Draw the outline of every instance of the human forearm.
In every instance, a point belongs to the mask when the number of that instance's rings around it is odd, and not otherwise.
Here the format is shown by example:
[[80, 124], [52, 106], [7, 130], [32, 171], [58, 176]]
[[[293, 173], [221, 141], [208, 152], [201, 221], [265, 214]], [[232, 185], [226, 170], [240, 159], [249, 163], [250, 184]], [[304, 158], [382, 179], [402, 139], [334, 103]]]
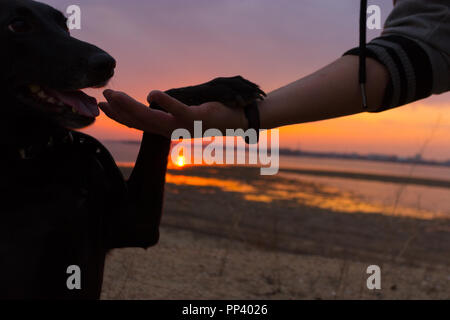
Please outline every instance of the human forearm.
[[[269, 94], [265, 100], [259, 102], [259, 106], [262, 129], [269, 129], [286, 125], [322, 120], [363, 112], [360, 89], [358, 81], [358, 56], [345, 56], [311, 75], [279, 89]], [[221, 130], [229, 129], [246, 128], [247, 124], [242, 108], [234, 107], [229, 107], [219, 102], [213, 97], [209, 97], [212, 102], [208, 102], [198, 105], [188, 106], [162, 92], [153, 92], [148, 99], [161, 105], [168, 113], [154, 110], [136, 101], [122, 93], [114, 92], [107, 90], [104, 94], [110, 103], [101, 103], [100, 107], [112, 118], [128, 126], [170, 137], [173, 131], [178, 128], [185, 128], [192, 131], [194, 120], [203, 121], [203, 130], [214, 128]], [[382, 104], [385, 91], [389, 81], [389, 74], [385, 67], [370, 57], [367, 61], [367, 92], [369, 109], [374, 109]], [[257, 87], [253, 85], [249, 87], [252, 98], [259, 95]], [[230, 78], [231, 82], [237, 78]]]
[[[329, 119], [363, 112], [362, 101], [358, 79], [358, 56], [344, 56], [320, 70], [308, 76], [270, 93], [266, 99], [260, 103], [261, 127], [267, 129], [293, 124]], [[382, 104], [385, 91], [389, 81], [389, 74], [385, 67], [370, 57], [367, 61], [367, 93], [369, 110]]]

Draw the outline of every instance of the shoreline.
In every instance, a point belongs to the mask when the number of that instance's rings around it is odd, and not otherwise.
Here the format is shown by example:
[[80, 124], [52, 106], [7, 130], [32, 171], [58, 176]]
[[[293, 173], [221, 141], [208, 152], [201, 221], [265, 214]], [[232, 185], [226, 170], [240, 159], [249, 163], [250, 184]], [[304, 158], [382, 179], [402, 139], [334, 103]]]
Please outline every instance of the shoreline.
[[[399, 184], [417, 185], [431, 187], [446, 188], [450, 188], [450, 180], [427, 178], [398, 175], [391, 175], [368, 173], [334, 170], [299, 169], [280, 168], [279, 173], [289, 173], [322, 177], [337, 178], [341, 178], [355, 180], [359, 180], [383, 182]], [[196, 166], [187, 166], [183, 169], [169, 168], [168, 172], [175, 174], [206, 167], [211, 168], [233, 168], [240, 169], [238, 168], [248, 169], [257, 168], [257, 166], [221, 165]], [[130, 174], [134, 163], [119, 162], [118, 164], [124, 175], [127, 178]], [[203, 175], [199, 170], [198, 174]]]

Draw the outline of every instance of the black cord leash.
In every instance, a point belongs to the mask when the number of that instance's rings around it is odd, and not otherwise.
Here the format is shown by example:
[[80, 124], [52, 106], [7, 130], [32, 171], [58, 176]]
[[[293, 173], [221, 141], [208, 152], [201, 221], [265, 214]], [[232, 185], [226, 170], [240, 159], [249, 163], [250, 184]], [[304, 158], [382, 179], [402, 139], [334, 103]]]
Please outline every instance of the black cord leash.
[[256, 132], [256, 141], [250, 141], [249, 137], [247, 135], [245, 138], [245, 142], [248, 144], [256, 144], [259, 142], [260, 128], [260, 116], [258, 108], [258, 102], [259, 101], [255, 100], [245, 108], [244, 109], [245, 117], [247, 118], [248, 122], [248, 128], [250, 129], [254, 129]]
[[368, 109], [367, 101], [366, 84], [367, 79], [366, 72], [366, 43], [367, 29], [366, 25], [367, 17], [367, 0], [361, 0], [360, 13], [360, 25], [359, 54], [359, 82], [361, 91], [363, 107], [364, 111]]

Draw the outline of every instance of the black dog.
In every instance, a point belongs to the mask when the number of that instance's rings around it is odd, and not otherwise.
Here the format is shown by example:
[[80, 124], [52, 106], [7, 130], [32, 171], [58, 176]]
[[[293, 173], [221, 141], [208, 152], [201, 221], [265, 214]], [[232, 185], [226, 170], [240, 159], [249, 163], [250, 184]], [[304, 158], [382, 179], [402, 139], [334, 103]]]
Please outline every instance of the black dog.
[[[123, 247], [138, 247], [147, 248], [156, 244], [159, 238], [158, 230], [161, 217], [165, 177], [170, 141], [163, 137], [145, 133], [136, 165], [130, 179], [126, 182], [107, 150], [93, 138], [75, 131], [93, 123], [98, 113], [96, 101], [79, 90], [88, 87], [102, 87], [113, 76], [115, 61], [109, 54], [94, 46], [70, 37], [63, 14], [47, 5], [29, 0], [0, 0], [0, 142], [2, 175], [0, 189], [0, 298], [14, 299], [18, 298], [95, 299], [100, 297], [105, 254], [109, 249]], [[230, 106], [243, 105], [262, 98], [263, 92], [255, 85], [239, 77], [217, 79], [204, 85], [168, 91], [171, 95], [188, 104], [198, 104], [208, 101], [220, 101]], [[67, 284], [69, 266], [78, 266], [81, 271], [81, 287], [70, 290]]]

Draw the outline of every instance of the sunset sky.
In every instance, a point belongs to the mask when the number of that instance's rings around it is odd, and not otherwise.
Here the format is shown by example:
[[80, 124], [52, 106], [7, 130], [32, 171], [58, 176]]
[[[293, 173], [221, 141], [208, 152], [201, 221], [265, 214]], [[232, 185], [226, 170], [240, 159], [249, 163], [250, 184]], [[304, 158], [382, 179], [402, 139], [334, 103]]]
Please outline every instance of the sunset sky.
[[[43, 0], [64, 12], [70, 4], [78, 4], [82, 11], [82, 30], [72, 32], [74, 37], [94, 43], [114, 56], [118, 62], [116, 75], [109, 85], [112, 89], [124, 91], [143, 102], [151, 89], [166, 89], [201, 83], [218, 76], [231, 76], [239, 74], [259, 84], [267, 92], [307, 75], [337, 58], [348, 49], [357, 45], [359, 0], [152, 0], [148, 1], [136, 0]], [[377, 153], [388, 153], [400, 155], [414, 155], [428, 141], [424, 156], [436, 159], [450, 159], [450, 95], [448, 93], [380, 114], [367, 114], [303, 125], [290, 126], [280, 130], [280, 145], [284, 147], [344, 152]], [[85, 131], [100, 139], [139, 139], [140, 133], [117, 124], [102, 115], [95, 124]], [[381, 6], [383, 22], [392, 8], [392, 0], [380, 0], [370, 2]], [[100, 98], [102, 92], [91, 90], [90, 94]], [[381, 31], [369, 31], [370, 38], [377, 36]]]

